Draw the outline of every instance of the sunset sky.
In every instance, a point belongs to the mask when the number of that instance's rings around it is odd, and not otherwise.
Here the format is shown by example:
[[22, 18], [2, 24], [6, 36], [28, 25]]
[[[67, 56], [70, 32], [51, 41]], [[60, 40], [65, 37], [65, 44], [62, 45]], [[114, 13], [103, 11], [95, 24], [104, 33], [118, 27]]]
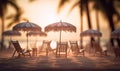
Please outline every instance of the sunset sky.
[[[24, 12], [22, 16], [22, 18], [25, 18], [29, 20], [29, 21], [34, 23], [37, 24], [42, 27], [42, 31], [44, 31], [44, 27], [55, 22], [59, 22], [61, 20], [65, 22], [71, 23], [72, 25], [76, 26], [77, 30], [77, 32], [73, 33], [75, 32], [62, 32], [62, 41], [76, 40], [78, 41], [81, 39], [79, 38], [80, 32], [80, 21], [79, 8], [77, 7], [73, 9], [74, 10], [69, 13], [71, 14], [68, 14], [71, 7], [73, 3], [74, 2], [71, 2], [63, 8], [59, 14], [57, 14], [57, 9], [59, 2], [59, 0], [37, 0], [32, 2], [28, 2], [28, 0], [18, 0], [17, 2]], [[101, 37], [101, 41], [105, 41], [107, 40], [108, 42], [109, 34], [109, 29], [107, 25], [106, 19], [103, 17], [101, 13], [98, 14], [104, 18], [100, 18], [100, 30], [103, 34], [102, 39]], [[47, 37], [37, 37], [38, 41], [41, 40], [49, 40], [58, 41], [59, 39], [59, 32], [51, 32], [53, 31], [49, 32]], [[91, 14], [90, 12], [91, 16], [91, 20], [93, 28], [93, 29], [97, 29], [96, 28], [95, 11], [94, 10], [90, 8]], [[83, 26], [83, 30], [87, 30], [88, 29], [87, 26], [87, 20], [85, 14], [83, 20], [84, 25]], [[17, 40], [21, 40], [22, 37], [22, 40], [26, 40], [25, 35], [24, 31], [23, 33], [22, 31], [22, 36], [18, 37], [17, 36]], [[5, 28], [5, 30], [12, 29], [12, 27], [10, 28]], [[10, 7], [9, 12], [13, 12], [11, 8]], [[29, 37], [31, 38], [36, 39], [36, 37]], [[15, 40], [16, 40], [16, 38], [12, 38]], [[22, 19], [21, 22], [23, 21]], [[74, 1], [76, 0], [72, 0]], [[90, 6], [92, 6], [91, 4]], [[106, 30], [108, 31], [105, 31]], [[88, 41], [88, 38], [87, 39]]]

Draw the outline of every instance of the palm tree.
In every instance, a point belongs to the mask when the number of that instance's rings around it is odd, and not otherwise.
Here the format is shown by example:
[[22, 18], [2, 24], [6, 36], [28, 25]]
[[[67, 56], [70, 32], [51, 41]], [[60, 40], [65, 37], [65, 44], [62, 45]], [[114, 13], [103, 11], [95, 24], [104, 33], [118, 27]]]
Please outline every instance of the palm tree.
[[[109, 23], [109, 25], [111, 32], [114, 30], [115, 30], [115, 23], [113, 19], [113, 16], [117, 16], [119, 21], [120, 14], [116, 11], [114, 4], [115, 4], [115, 1], [120, 2], [119, 0], [93, 0], [95, 3], [94, 9], [95, 7], [95, 6], [99, 8], [95, 8], [98, 10], [102, 12], [106, 17]], [[114, 46], [114, 42], [112, 41], [114, 41], [111, 37], [110, 39], [112, 46]], [[120, 41], [118, 38], [117, 41], [120, 48]]]
[[[99, 21], [99, 17], [98, 13], [99, 13], [97, 9], [96, 12], [96, 20], [97, 30], [100, 31]], [[98, 42], [100, 45], [100, 37], [98, 37]]]
[[[2, 33], [4, 31], [4, 27], [6, 18], [4, 17], [7, 15], [5, 15], [8, 11], [7, 10], [7, 6], [9, 6], [9, 5], [15, 9], [16, 11], [14, 18], [12, 20], [8, 25], [9, 28], [12, 24], [13, 24], [19, 21], [21, 14], [21, 10], [17, 4], [16, 5], [16, 0], [0, 0], [0, 14], [1, 24], [2, 26], [1, 27]], [[1, 49], [5, 48], [4, 47], [4, 36], [2, 34], [1, 41]]]
[[[83, 5], [81, 3], [80, 6], [81, 8], [80, 8], [80, 15], [81, 15], [81, 26], [80, 26], [81, 29], [80, 30], [81, 30], [81, 33], [83, 31]], [[81, 49], [83, 49], [83, 39], [82, 36], [80, 36], [80, 43], [82, 44], [80, 45]], [[82, 3], [82, 2], [81, 2]]]
[[[88, 28], [91, 29], [92, 28], [91, 23], [90, 17], [90, 13], [88, 5], [89, 5], [89, 0], [79, 0], [72, 6], [70, 11], [77, 6], [79, 6], [80, 13], [81, 17], [80, 15], [81, 19], [81, 29], [80, 29], [82, 33], [83, 29], [83, 12], [86, 12], [88, 23]], [[69, 0], [61, 0], [58, 7], [58, 12], [59, 12], [65, 3], [71, 1]], [[82, 49], [82, 40], [83, 40], [81, 36], [80, 38], [81, 46]], [[91, 42], [95, 39], [91, 38]]]
[[[109, 22], [109, 26], [111, 30], [111, 32], [115, 30], [113, 18], [114, 15], [119, 15], [120, 16], [115, 9], [113, 2], [114, 3], [113, 1], [115, 0], [110, 0], [108, 1], [100, 1], [105, 4], [103, 5], [106, 7], [106, 11], [105, 12]], [[112, 44], [113, 47], [114, 45], [114, 43], [112, 37], [110, 40]], [[120, 42], [117, 38], [117, 41], [120, 48]]]
[[[79, 6], [80, 12], [82, 11], [86, 12], [88, 21], [88, 26], [90, 30], [92, 28], [91, 23], [90, 17], [88, 4], [89, 0], [78, 0], [73, 6], [70, 11], [71, 11], [74, 7]], [[60, 2], [58, 8], [58, 14], [60, 12], [64, 4], [65, 6], [65, 3], [71, 1], [69, 0], [60, 0]], [[81, 16], [82, 16], [82, 15], [81, 14]]]
[[[109, 24], [109, 25], [111, 32], [115, 29], [115, 24], [113, 18], [113, 16], [117, 16], [118, 18], [118, 22], [120, 18], [120, 15], [116, 10], [114, 5], [116, 1], [117, 3], [120, 2], [120, 0], [83, 0], [79, 0], [79, 3], [75, 3], [78, 4], [74, 6], [76, 6], [80, 4], [82, 4], [85, 8], [86, 6], [86, 10], [88, 21], [88, 27], [91, 28], [92, 28], [90, 24], [91, 24], [89, 17], [88, 3], [88, 2], [93, 1], [95, 3], [94, 7], [96, 10], [96, 20], [98, 23], [96, 23], [97, 25], [97, 29], [99, 30], [98, 14], [97, 16], [98, 12], [99, 11], [100, 11], [105, 15], [107, 20], [108, 20]], [[112, 38], [110, 38], [110, 43], [111, 41], [112, 46], [114, 46], [114, 43]], [[120, 48], [120, 40], [118, 39], [117, 38], [117, 42]], [[61, 8], [63, 6], [61, 3]], [[63, 3], [65, 4], [65, 0]], [[81, 8], [81, 6], [78, 7]], [[83, 1], [83, 3], [81, 2]], [[98, 8], [95, 8], [96, 7]]]

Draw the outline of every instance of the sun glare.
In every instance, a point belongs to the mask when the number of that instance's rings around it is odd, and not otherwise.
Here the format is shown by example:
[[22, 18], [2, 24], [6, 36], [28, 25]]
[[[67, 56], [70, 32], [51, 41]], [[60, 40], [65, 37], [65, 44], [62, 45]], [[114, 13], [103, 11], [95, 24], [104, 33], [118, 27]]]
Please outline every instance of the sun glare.
[[54, 41], [52, 41], [50, 45], [51, 48], [54, 49], [57, 47], [57, 43]]

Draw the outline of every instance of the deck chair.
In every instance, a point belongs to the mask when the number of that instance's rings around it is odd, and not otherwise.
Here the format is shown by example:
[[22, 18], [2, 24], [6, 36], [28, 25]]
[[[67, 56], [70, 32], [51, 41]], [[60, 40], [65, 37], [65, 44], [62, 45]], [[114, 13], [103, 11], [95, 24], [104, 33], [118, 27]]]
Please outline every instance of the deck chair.
[[119, 47], [116, 47], [114, 48], [113, 49], [115, 55], [115, 58], [120, 58], [120, 48]]
[[43, 40], [42, 49], [44, 48], [46, 52], [46, 56], [48, 56], [50, 53], [55, 54], [54, 52], [54, 48], [53, 50], [50, 46], [51, 41], [45, 40]]
[[80, 49], [78, 45], [77, 41], [70, 41], [70, 46], [72, 47], [70, 47], [73, 54], [73, 55], [78, 56], [79, 55], [83, 55], [84, 56], [85, 55], [84, 50], [85, 52], [84, 48]]
[[102, 48], [98, 42], [94, 42], [93, 44], [95, 51], [94, 55], [96, 55], [98, 53], [102, 56], [103, 55], [107, 56], [107, 48], [103, 47]]
[[26, 50], [26, 51], [22, 49], [18, 41], [11, 41], [11, 42], [13, 45], [15, 49], [14, 53], [13, 54], [12, 56], [13, 58], [16, 52], [18, 53], [18, 57], [25, 56], [31, 56], [30, 51], [32, 50]]
[[60, 42], [62, 43], [58, 42], [57, 43], [56, 56], [57, 57], [61, 57], [65, 56], [63, 57], [67, 58], [67, 54], [68, 44], [67, 42]]
[[46, 56], [47, 56], [51, 53], [55, 54], [54, 53], [54, 51], [50, 46], [51, 41], [44, 40], [43, 43], [44, 47], [46, 47]]

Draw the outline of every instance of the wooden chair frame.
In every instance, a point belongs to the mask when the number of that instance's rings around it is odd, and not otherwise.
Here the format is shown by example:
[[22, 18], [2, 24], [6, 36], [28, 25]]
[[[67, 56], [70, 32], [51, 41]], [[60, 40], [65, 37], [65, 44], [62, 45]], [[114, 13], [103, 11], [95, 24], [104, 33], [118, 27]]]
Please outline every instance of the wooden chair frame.
[[107, 56], [107, 48], [106, 50], [102, 50], [102, 48], [98, 42], [94, 42], [93, 44], [95, 51], [94, 55], [98, 54], [97, 53], [97, 52], [100, 53], [101, 57], [103, 55]]
[[18, 53], [18, 57], [25, 56], [31, 56], [31, 55], [30, 51], [32, 50], [28, 50], [24, 51], [21, 47], [18, 41], [11, 41], [11, 42], [13, 45], [15, 49], [13, 55], [12, 56], [13, 58], [16, 52]]
[[56, 53], [56, 57], [62, 57], [60, 56], [65, 55], [65, 58], [67, 58], [67, 54], [68, 44], [67, 42], [60, 42], [62, 43], [58, 42], [57, 45]]
[[85, 52], [84, 48], [82, 49], [79, 48], [77, 41], [70, 41], [70, 44], [71, 48], [70, 46], [72, 53], [76, 56], [77, 56], [81, 54], [84, 56], [85, 55], [84, 50]]

